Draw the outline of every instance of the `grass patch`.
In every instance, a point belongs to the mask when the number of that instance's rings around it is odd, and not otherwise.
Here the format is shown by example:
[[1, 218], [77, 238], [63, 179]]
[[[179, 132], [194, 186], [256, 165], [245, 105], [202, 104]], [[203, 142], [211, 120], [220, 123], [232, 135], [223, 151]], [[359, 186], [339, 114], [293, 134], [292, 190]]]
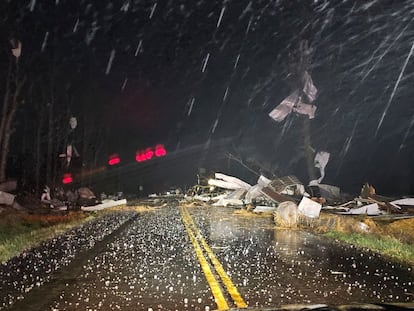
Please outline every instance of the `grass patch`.
[[410, 244], [403, 243], [395, 238], [389, 237], [384, 237], [370, 234], [356, 233], [346, 233], [338, 231], [330, 231], [322, 235], [331, 238], [354, 245], [360, 247], [366, 248], [390, 258], [406, 263], [413, 265], [414, 263], [414, 245]]
[[72, 228], [82, 224], [96, 217], [95, 214], [91, 214], [87, 215], [82, 213], [71, 213], [66, 215], [24, 215], [21, 217], [8, 219], [0, 223], [0, 262], [2, 263], [19, 254], [25, 250], [37, 246], [43, 241], [65, 232]]

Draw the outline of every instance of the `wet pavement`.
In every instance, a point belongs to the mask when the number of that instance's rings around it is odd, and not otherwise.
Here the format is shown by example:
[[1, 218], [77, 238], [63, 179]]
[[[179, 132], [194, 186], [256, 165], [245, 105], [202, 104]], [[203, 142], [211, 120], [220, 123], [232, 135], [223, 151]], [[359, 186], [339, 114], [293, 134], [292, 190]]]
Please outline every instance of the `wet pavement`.
[[[387, 261], [374, 254], [327, 240], [306, 232], [287, 230], [276, 230], [270, 217], [249, 217], [234, 214], [235, 210], [227, 208], [197, 207], [186, 208], [170, 207], [150, 212], [141, 213], [127, 221], [112, 234], [95, 245], [86, 253], [79, 256], [70, 264], [63, 267], [46, 282], [24, 294], [25, 298], [5, 309], [16, 310], [214, 310], [221, 306], [236, 307], [244, 303], [251, 307], [272, 307], [287, 304], [310, 303], [344, 304], [359, 302], [412, 302], [414, 298], [414, 274], [412, 268]], [[5, 295], [5, 288], [2, 283], [0, 294]]]

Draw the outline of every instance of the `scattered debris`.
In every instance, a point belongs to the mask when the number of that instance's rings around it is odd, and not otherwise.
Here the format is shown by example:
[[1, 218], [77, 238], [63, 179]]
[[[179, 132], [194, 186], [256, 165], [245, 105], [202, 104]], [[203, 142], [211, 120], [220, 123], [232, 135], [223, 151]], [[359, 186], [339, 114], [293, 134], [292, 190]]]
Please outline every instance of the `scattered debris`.
[[262, 175], [261, 174], [257, 181], [257, 184], [251, 187], [247, 192], [245, 198], [245, 204], [249, 204], [253, 202], [253, 200], [260, 200], [258, 201], [265, 199], [265, 197], [261, 191], [264, 187], [268, 186], [271, 182], [271, 180], [267, 178]]
[[267, 206], [260, 205], [256, 206], [253, 210], [253, 212], [258, 213], [268, 212], [272, 212], [276, 210], [276, 207], [274, 206]]
[[82, 206], [81, 209], [83, 211], [96, 211], [117, 206], [125, 205], [127, 204], [127, 200], [125, 199], [121, 199], [123, 200], [105, 200], [100, 204], [99, 204], [92, 206]]
[[360, 196], [351, 200], [350, 196], [341, 192], [339, 187], [320, 183], [324, 176], [324, 170], [329, 160], [330, 154], [321, 150], [315, 157], [315, 166], [320, 169], [322, 175], [319, 179], [311, 181], [306, 188], [297, 177], [292, 175], [276, 178], [271, 180], [262, 175], [258, 178], [257, 183], [253, 186], [235, 177], [215, 172], [215, 179], [208, 180], [208, 185], [197, 185], [191, 188], [184, 197], [186, 202], [199, 201], [216, 206], [225, 206], [242, 207], [248, 212], [260, 213], [267, 212], [273, 212], [282, 221], [290, 226], [296, 222], [296, 216], [301, 215], [307, 218], [318, 218], [321, 212], [342, 215], [365, 215], [369, 216], [400, 215], [414, 215], [414, 198], [405, 198], [397, 200], [383, 196], [377, 195], [374, 187], [368, 184], [363, 185]]
[[90, 206], [95, 205], [99, 202], [98, 201], [95, 195], [89, 188], [85, 187], [82, 187], [77, 190], [78, 196], [78, 204], [81, 206]]
[[296, 112], [300, 114], [307, 115], [309, 119], [313, 119], [315, 115], [316, 106], [303, 103], [302, 98], [298, 90], [296, 90], [286, 98], [268, 114], [270, 117], [277, 122], [281, 122], [292, 112]]
[[304, 85], [302, 90], [297, 89], [295, 90], [268, 114], [274, 121], [280, 122], [284, 120], [291, 112], [295, 112], [303, 115], [307, 115], [310, 119], [314, 119], [315, 113], [317, 107], [311, 104], [315, 101], [317, 94], [317, 89], [313, 83], [312, 79], [309, 73], [305, 70], [303, 77], [303, 83]]
[[301, 201], [298, 206], [298, 212], [306, 217], [315, 218], [319, 217], [322, 205], [306, 197], [303, 197]]
[[295, 202], [287, 201], [279, 204], [276, 212], [274, 213], [275, 223], [281, 224], [285, 227], [289, 227], [296, 226], [298, 219], [298, 207]]
[[41, 197], [41, 201], [47, 203], [49, 203], [51, 201], [50, 188], [46, 185], [42, 193]]
[[9, 206], [13, 205], [13, 203], [15, 199], [15, 195], [11, 194], [6, 192], [0, 191], [0, 204], [9, 205]]
[[414, 208], [414, 198], [402, 198], [404, 199], [395, 200], [391, 202], [390, 203], [401, 206], [413, 206]]
[[266, 197], [273, 201], [277, 203], [288, 201], [296, 202], [298, 197], [303, 195], [305, 191], [304, 187], [297, 177], [293, 176], [287, 176], [275, 179], [271, 183], [264, 187], [260, 190]]
[[[367, 215], [371, 216], [388, 215], [395, 215], [394, 217], [401, 214], [410, 215], [408, 214], [414, 215], [414, 198], [406, 198], [397, 200], [376, 194], [375, 188], [366, 182], [362, 187], [360, 196], [340, 205], [330, 205], [323, 207], [323, 210], [329, 211], [337, 214], [348, 215]], [[334, 198], [338, 193], [330, 191], [330, 194], [334, 194]], [[315, 189], [311, 185], [310, 190]], [[321, 185], [317, 185], [319, 190]]]
[[249, 190], [251, 187], [251, 185], [235, 177], [230, 176], [220, 173], [215, 173], [215, 179], [211, 179], [208, 181], [208, 185], [215, 186], [225, 189], [235, 190], [240, 189]]
[[309, 184], [309, 185], [313, 185], [320, 184], [325, 176], [325, 168], [327, 165], [329, 161], [330, 155], [331, 154], [325, 151], [320, 151], [315, 155], [314, 162], [314, 166], [320, 170], [320, 175], [321, 175], [319, 179], [310, 181]]
[[324, 184], [318, 184], [314, 185], [311, 185], [306, 188], [307, 192], [309, 193], [312, 198], [318, 198], [320, 202], [324, 202], [319, 199], [323, 198], [326, 203], [331, 204], [340, 204], [344, 203], [345, 198], [344, 197], [341, 193], [341, 192], [340, 188], [335, 186]]
[[22, 47], [22, 42], [16, 39], [11, 39], [10, 42], [12, 46], [11, 50], [13, 55], [16, 59], [19, 59], [21, 55]]
[[235, 206], [243, 206], [245, 202], [241, 199], [245, 196], [246, 192], [247, 191], [243, 189], [239, 189], [225, 196], [220, 197], [218, 201], [212, 205], [215, 206], [230, 206], [228, 205]]

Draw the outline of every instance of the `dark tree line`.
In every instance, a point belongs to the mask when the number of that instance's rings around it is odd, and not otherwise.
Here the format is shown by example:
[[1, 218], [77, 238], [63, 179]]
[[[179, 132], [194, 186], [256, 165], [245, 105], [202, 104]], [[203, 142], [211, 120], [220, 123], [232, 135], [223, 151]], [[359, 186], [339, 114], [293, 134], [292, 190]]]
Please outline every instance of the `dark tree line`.
[[[85, 62], [75, 64], [64, 60], [64, 41], [57, 28], [48, 35], [49, 44], [47, 49], [35, 49], [33, 43], [17, 30], [12, 30], [1, 34], [0, 83], [1, 116], [0, 121], [0, 183], [13, 179], [18, 180], [19, 189], [39, 192], [46, 184], [52, 187], [60, 185], [62, 173], [73, 172], [81, 176], [83, 170], [88, 170], [96, 166], [103, 146], [105, 127], [102, 126], [103, 116], [91, 107], [95, 97], [97, 87], [93, 80], [87, 75], [80, 68]], [[66, 148], [68, 144], [76, 145], [76, 151], [69, 164], [66, 155]], [[70, 117], [76, 117], [79, 124], [75, 130], [69, 127]]]

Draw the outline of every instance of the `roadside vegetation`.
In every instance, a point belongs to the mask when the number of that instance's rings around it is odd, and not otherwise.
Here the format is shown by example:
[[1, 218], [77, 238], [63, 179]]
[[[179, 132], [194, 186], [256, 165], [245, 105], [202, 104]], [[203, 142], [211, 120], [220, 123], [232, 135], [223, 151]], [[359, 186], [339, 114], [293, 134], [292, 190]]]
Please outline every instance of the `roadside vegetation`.
[[[308, 230], [320, 234], [323, 236], [373, 251], [391, 259], [397, 261], [413, 266], [414, 264], [414, 218], [405, 219], [381, 218], [376, 219], [361, 215], [359, 216], [337, 215], [326, 213], [321, 213], [319, 217], [314, 219], [304, 217], [300, 217], [294, 228]], [[274, 218], [276, 224], [280, 227], [288, 227], [276, 214]]]
[[0, 262], [2, 263], [19, 254], [25, 250], [37, 246], [43, 241], [51, 238], [72, 228], [80, 225], [96, 217], [96, 214], [77, 212], [73, 212], [63, 215], [52, 215], [48, 214], [44, 215], [34, 214], [8, 214], [3, 216], [0, 222]]
[[386, 236], [381, 236], [369, 234], [359, 233], [348, 233], [336, 231], [330, 231], [322, 235], [336, 240], [354, 245], [358, 247], [366, 248], [383, 255], [391, 259], [394, 259], [414, 266], [414, 245], [412, 244], [404, 243], [395, 238]]
[[0, 263], [3, 263], [15, 256], [16, 256], [28, 249], [38, 246], [44, 241], [52, 238], [84, 223], [90, 221], [107, 213], [127, 211], [143, 212], [155, 210], [148, 206], [138, 205], [124, 206], [126, 205], [93, 212], [84, 212], [80, 211], [64, 212], [53, 214], [49, 211], [41, 213], [37, 213], [31, 214], [23, 212], [17, 212], [12, 209], [4, 211], [0, 214]]

